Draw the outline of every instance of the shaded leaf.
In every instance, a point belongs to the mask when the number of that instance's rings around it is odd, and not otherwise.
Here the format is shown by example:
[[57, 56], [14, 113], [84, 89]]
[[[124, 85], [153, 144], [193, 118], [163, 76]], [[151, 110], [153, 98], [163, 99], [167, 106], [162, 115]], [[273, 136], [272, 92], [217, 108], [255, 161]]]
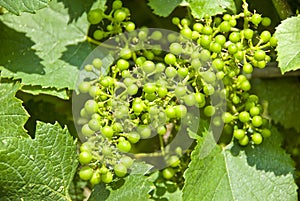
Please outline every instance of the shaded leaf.
[[169, 16], [174, 9], [183, 1], [181, 0], [149, 0], [149, 1], [148, 5], [153, 9], [153, 13], [154, 13], [160, 16], [165, 17]]
[[281, 70], [282, 74], [283, 73], [294, 70], [300, 69], [300, 31], [299, 26], [300, 28], [300, 16], [296, 17], [292, 17], [282, 21], [282, 23], [276, 28], [275, 35], [278, 41], [277, 52], [278, 50], [278, 55], [277, 60], [279, 63], [278, 65]]

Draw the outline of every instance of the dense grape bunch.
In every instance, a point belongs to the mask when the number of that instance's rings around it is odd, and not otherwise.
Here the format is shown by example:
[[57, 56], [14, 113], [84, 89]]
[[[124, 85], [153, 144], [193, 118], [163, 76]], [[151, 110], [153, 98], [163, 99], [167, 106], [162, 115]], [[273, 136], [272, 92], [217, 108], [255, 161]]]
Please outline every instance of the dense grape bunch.
[[129, 21], [129, 10], [122, 7], [122, 1], [115, 0], [109, 15], [100, 10], [91, 10], [87, 18], [91, 24], [98, 24], [106, 20], [110, 21], [109, 25], [94, 32], [94, 39], [99, 40], [126, 30], [130, 33], [114, 37], [111, 44], [105, 44], [115, 61], [107, 64], [105, 57], [95, 55], [84, 66], [84, 73], [93, 75], [93, 79], [82, 79], [78, 86], [78, 91], [86, 97], [84, 102], [81, 106], [77, 120], [84, 142], [80, 148], [79, 160], [83, 167], [78, 175], [84, 180], [89, 180], [93, 185], [100, 182], [109, 183], [117, 177], [124, 177], [129, 173], [134, 161], [132, 153], [138, 156], [140, 145], [146, 142], [153, 143], [153, 151], [163, 158], [164, 162], [168, 167], [163, 170], [162, 175], [165, 179], [172, 179], [175, 174], [180, 174], [184, 165], [180, 162], [183, 152], [180, 146], [170, 147], [170, 142], [180, 135], [188, 135], [188, 130], [193, 129], [196, 134], [200, 119], [199, 111], [202, 119], [208, 120], [213, 127], [223, 128], [223, 135], [230, 139], [225, 142], [221, 140], [220, 143], [238, 142], [241, 146], [262, 144], [263, 140], [271, 135], [268, 125], [268, 121], [264, 117], [264, 110], [257, 96], [250, 93], [251, 87], [249, 76], [255, 68], [264, 68], [271, 59], [269, 55], [270, 48], [276, 46], [276, 39], [267, 31], [258, 32], [257, 27], [270, 25], [270, 19], [249, 11], [245, 3], [243, 13], [235, 15], [225, 14], [222, 18], [218, 16], [201, 19], [180, 18], [175, 17], [171, 20], [180, 30], [180, 35], [170, 32], [164, 33], [161, 29], [154, 30], [146, 28], [135, 30], [135, 25]]

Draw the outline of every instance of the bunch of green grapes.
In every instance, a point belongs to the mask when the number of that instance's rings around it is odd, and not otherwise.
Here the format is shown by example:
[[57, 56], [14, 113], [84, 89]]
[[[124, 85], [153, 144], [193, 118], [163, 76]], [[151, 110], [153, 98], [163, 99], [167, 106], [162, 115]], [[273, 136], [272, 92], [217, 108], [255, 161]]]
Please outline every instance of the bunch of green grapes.
[[225, 124], [224, 129], [224, 133], [231, 134], [238, 140], [239, 144], [245, 146], [251, 141], [255, 144], [261, 144], [264, 138], [270, 137], [271, 133], [268, 127], [268, 121], [262, 116], [263, 112], [263, 108], [259, 103], [259, 98], [255, 95], [250, 93], [251, 85], [246, 75], [253, 73], [253, 68], [264, 68], [271, 59], [269, 55], [271, 48], [277, 46], [277, 39], [273, 37], [269, 31], [265, 30], [260, 33], [257, 30], [259, 26], [268, 27], [271, 23], [271, 19], [267, 17], [263, 17], [259, 14], [249, 12], [247, 5], [244, 1], [244, 9], [242, 13], [235, 15], [226, 14], [222, 17], [206, 17], [201, 20], [197, 20], [193, 23], [187, 18], [180, 19], [176, 17], [171, 21], [180, 28], [181, 34], [195, 41], [203, 47], [211, 59], [213, 68], [217, 70], [216, 77], [222, 80], [226, 91], [227, 105], [227, 111], [223, 115], [223, 120]]
[[100, 9], [96, 9], [90, 10], [87, 16], [88, 21], [91, 25], [95, 25], [96, 27], [92, 34], [94, 39], [99, 40], [101, 40], [110, 36], [112, 36], [116, 34], [122, 33], [124, 30], [129, 32], [135, 30], [135, 25], [134, 23], [130, 21], [130, 11], [128, 8], [124, 7], [123, 8], [123, 4], [121, 0], [115, 0], [112, 4], [112, 8], [110, 12], [107, 14], [105, 13], [106, 11]]
[[[248, 78], [254, 67], [264, 68], [271, 59], [269, 55], [270, 49], [276, 45], [276, 40], [268, 30], [258, 33], [257, 27], [270, 25], [271, 20], [256, 13], [249, 12], [245, 2], [243, 12], [236, 15], [225, 14], [223, 18], [217, 17], [207, 17], [203, 19], [173, 18], [172, 22], [180, 28], [180, 34], [145, 28], [136, 31], [134, 26], [128, 29], [126, 20], [129, 15], [122, 7], [121, 1], [117, 0], [113, 2], [111, 14], [107, 16], [102, 12], [101, 16], [111, 20], [113, 29], [101, 29], [102, 33], [111, 34], [121, 32], [122, 26], [131, 33], [112, 38], [115, 43], [111, 44], [116, 60], [113, 64], [106, 65], [103, 58], [95, 56], [89, 63], [84, 66], [84, 71], [94, 73], [98, 78], [83, 80], [78, 87], [79, 92], [88, 96], [80, 111], [80, 116], [77, 121], [80, 127], [80, 132], [85, 141], [80, 148], [79, 160], [83, 167], [79, 173], [81, 178], [95, 184], [100, 182], [109, 183], [115, 178], [127, 176], [134, 162], [133, 153], [138, 152], [138, 145], [143, 141], [158, 142], [155, 152], [162, 157], [167, 167], [161, 172], [164, 178], [170, 180], [178, 173], [182, 172], [183, 168], [182, 162], [183, 148], [178, 144], [170, 149], [169, 145], [179, 136], [184, 135], [188, 136], [188, 131], [192, 129], [197, 133], [200, 118], [210, 120], [213, 127], [224, 128], [223, 133], [243, 146], [250, 144], [260, 145], [263, 140], [271, 135], [268, 125], [268, 121], [263, 117], [263, 108], [260, 104], [257, 96], [250, 93], [251, 85]], [[89, 13], [89, 21], [93, 24], [97, 24], [101, 21], [93, 21]], [[120, 17], [118, 12], [125, 12], [125, 17]]]

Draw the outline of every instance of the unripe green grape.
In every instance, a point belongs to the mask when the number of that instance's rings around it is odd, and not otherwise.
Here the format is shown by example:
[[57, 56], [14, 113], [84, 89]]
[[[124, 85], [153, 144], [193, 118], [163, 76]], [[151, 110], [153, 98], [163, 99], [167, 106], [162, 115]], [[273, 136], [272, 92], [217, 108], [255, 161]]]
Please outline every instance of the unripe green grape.
[[165, 69], [165, 73], [168, 78], [174, 78], [177, 74], [177, 70], [173, 67], [170, 66]]
[[277, 40], [273, 35], [270, 39], [270, 44], [272, 47], [276, 47], [277, 45]]
[[231, 26], [229, 22], [227, 21], [223, 21], [220, 25], [219, 27], [221, 32], [229, 32], [231, 28]]
[[204, 62], [206, 62], [210, 60], [211, 59], [211, 55], [210, 51], [209, 51], [205, 49], [201, 51], [200, 54], [200, 60]]
[[88, 123], [89, 128], [94, 131], [99, 131], [101, 126], [100, 121], [99, 121], [95, 119], [91, 119]]
[[183, 105], [177, 105], [175, 108], [176, 117], [178, 118], [182, 118], [186, 116], [187, 114], [187, 108]]
[[189, 26], [190, 24], [190, 20], [186, 18], [182, 18], [184, 19], [181, 19], [181, 25], [184, 26]]
[[78, 159], [81, 165], [82, 163], [82, 165], [89, 164], [92, 160], [93, 158], [91, 153], [87, 151], [84, 151], [79, 154], [79, 159]]
[[201, 108], [205, 106], [206, 103], [205, 96], [203, 93], [197, 92], [196, 94], [195, 92], [195, 97], [199, 107]]
[[119, 9], [115, 11], [114, 14], [114, 18], [117, 22], [121, 22], [125, 20], [127, 16], [126, 12], [122, 11], [124, 10]]
[[251, 22], [256, 25], [258, 25], [262, 20], [261, 15], [259, 14], [253, 14], [251, 18]]
[[203, 89], [203, 91], [205, 94], [205, 95], [209, 96], [213, 94], [214, 94], [215, 90], [213, 86], [210, 84], [206, 84]]
[[122, 4], [123, 5], [121, 0], [115, 0], [112, 5], [112, 7], [114, 10], [122, 8]]
[[251, 85], [249, 81], [247, 80], [245, 80], [240, 83], [240, 88], [245, 91], [249, 91], [251, 89]]
[[157, 89], [155, 83], [146, 83], [143, 88], [143, 91], [146, 93], [150, 93], [148, 94], [154, 93]]
[[96, 40], [100, 40], [104, 38], [104, 32], [101, 30], [95, 30], [93, 34], [93, 36]]
[[132, 105], [132, 108], [135, 114], [140, 114], [144, 109], [144, 108], [143, 104], [139, 103], [136, 103]]
[[155, 70], [155, 66], [154, 62], [147, 60], [148, 61], [144, 61], [141, 67], [144, 72], [148, 74], [154, 72]]
[[105, 137], [110, 138], [114, 135], [114, 131], [112, 127], [108, 126], [104, 126], [101, 130], [101, 132]]
[[144, 52], [144, 56], [149, 60], [153, 60], [155, 56], [156, 55], [152, 52], [154, 51], [149, 51], [145, 50]]
[[215, 83], [216, 79], [215, 73], [210, 71], [207, 71], [202, 73], [202, 77], [204, 81], [211, 84]]
[[122, 48], [124, 49], [121, 49], [120, 53], [120, 57], [123, 59], [127, 60], [131, 58], [132, 54], [132, 51], [131, 50], [127, 48]]
[[162, 171], [162, 173], [164, 178], [168, 180], [170, 180], [175, 174], [175, 172], [173, 168], [169, 167], [165, 169]]
[[168, 93], [168, 89], [165, 87], [159, 87], [157, 91], [157, 93], [160, 98], [164, 98]]
[[174, 107], [170, 106], [166, 108], [165, 112], [167, 116], [167, 117], [171, 119], [176, 117], [176, 111]]
[[91, 150], [91, 144], [87, 142], [86, 142], [82, 144], [81, 144], [80, 148], [80, 152], [90, 152]]
[[93, 70], [93, 66], [89, 64], [88, 64], [84, 66], [85, 71], [90, 72], [94, 71]]
[[155, 93], [145, 93], [145, 99], [152, 102], [153, 101], [157, 98]]
[[179, 68], [177, 72], [178, 72], [179, 77], [184, 78], [188, 75], [189, 71], [188, 68], [187, 68], [181, 67], [183, 68]]
[[217, 59], [214, 59], [212, 63], [213, 67], [220, 71], [222, 71], [225, 65], [224, 61], [221, 59], [219, 58], [215, 58]]
[[91, 86], [90, 82], [84, 82], [86, 81], [82, 82], [81, 82], [78, 87], [79, 91], [82, 93], [88, 93]]
[[222, 47], [224, 45], [226, 41], [226, 37], [223, 35], [218, 35], [215, 37], [215, 41], [221, 45]]
[[102, 66], [102, 60], [99, 58], [95, 58], [94, 60], [93, 58], [92, 64], [96, 69], [100, 69]]
[[271, 37], [271, 33], [268, 31], [267, 30], [263, 31], [260, 35], [260, 39], [265, 43], [269, 42], [269, 41]]
[[215, 113], [215, 107], [210, 105], [208, 107], [207, 105], [204, 109], [204, 114], [208, 117], [210, 117], [214, 115]]
[[180, 33], [182, 33], [180, 34], [189, 39], [192, 39], [192, 33], [193, 33], [191, 29], [187, 27], [186, 27], [182, 29], [181, 29]]
[[247, 29], [242, 30], [244, 31], [244, 37], [249, 40], [253, 38], [254, 32], [252, 29], [247, 28]]
[[138, 86], [135, 84], [131, 84], [131, 85], [127, 87], [127, 93], [132, 96], [133, 95], [137, 94], [138, 90]]
[[233, 117], [231, 113], [227, 112], [225, 112], [222, 116], [222, 118], [225, 124], [226, 123], [231, 123], [233, 121]]
[[246, 135], [241, 139], [240, 138], [239, 143], [241, 146], [245, 146], [248, 145], [249, 141], [249, 137]]
[[237, 23], [236, 19], [232, 19], [228, 21], [230, 22], [229, 23], [231, 27], [234, 27], [238, 24]]
[[229, 14], [224, 14], [223, 19], [223, 20], [228, 21], [232, 19], [232, 16]]
[[263, 139], [261, 134], [259, 133], [254, 133], [251, 137], [251, 138], [254, 143], [254, 144], [258, 145], [262, 143]]
[[260, 110], [259, 107], [253, 106], [255, 107], [251, 107], [250, 111], [249, 111], [251, 116], [255, 116], [260, 114]]
[[213, 42], [211, 43], [210, 44], [210, 48], [209, 48], [212, 52], [219, 53], [221, 52], [222, 48], [222, 47], [219, 43]]
[[241, 140], [245, 137], [246, 133], [243, 129], [237, 129], [233, 131], [233, 135], [236, 139]]
[[233, 44], [230, 44], [228, 47], [228, 51], [230, 54], [234, 54], [238, 52], [238, 48], [237, 45]]
[[183, 97], [184, 102], [187, 106], [191, 106], [195, 105], [196, 101], [196, 98], [194, 93], [192, 94], [190, 94]]
[[165, 63], [168, 64], [175, 64], [176, 62], [176, 58], [174, 54], [170, 53], [166, 54], [166, 56], [164, 58]]
[[162, 36], [163, 36], [161, 32], [159, 31], [155, 31], [151, 34], [150, 38], [157, 41], [160, 40], [161, 40]]
[[116, 176], [120, 177], [124, 177], [127, 173], [127, 168], [124, 164], [120, 163], [121, 164], [116, 164], [114, 167], [114, 171], [116, 175]]
[[174, 17], [172, 18], [172, 22], [174, 25], [178, 25], [180, 23], [180, 19], [178, 17]]
[[174, 167], [174, 168], [179, 166], [180, 165], [180, 161], [178, 157], [179, 156], [173, 155], [167, 160], [167, 164], [172, 167]]
[[124, 59], [120, 59], [117, 61], [117, 65], [118, 69], [122, 70], [120, 71], [127, 70], [128, 69], [130, 65], [129, 62]]
[[182, 53], [182, 45], [178, 43], [172, 43], [169, 48], [170, 52], [173, 54], [178, 55]]
[[261, 22], [263, 26], [267, 27], [271, 25], [271, 19], [268, 17], [263, 17], [262, 22]]
[[193, 30], [199, 32], [199, 34], [202, 30], [203, 26], [201, 23], [195, 23], [193, 26]]
[[138, 38], [143, 41], [147, 39], [148, 34], [145, 30], [141, 30], [138, 34]]
[[112, 153], [112, 149], [108, 146], [102, 146], [101, 154], [105, 156], [110, 156]]
[[101, 182], [101, 178], [100, 173], [96, 171], [96, 173], [95, 171], [90, 179], [90, 183], [93, 185], [96, 185], [100, 183]]
[[130, 151], [131, 149], [131, 143], [129, 141], [125, 140], [122, 140], [118, 142], [117, 147], [121, 152], [125, 152], [126, 153]]
[[211, 35], [213, 31], [213, 29], [209, 26], [204, 26], [202, 29], [202, 33], [206, 35]]
[[131, 132], [131, 133], [126, 134], [126, 136], [129, 142], [134, 144], [138, 142], [140, 139], [140, 135], [139, 134], [135, 132]]
[[94, 100], [87, 100], [85, 103], [84, 108], [87, 113], [87, 114], [91, 115], [97, 112], [98, 110], [98, 105], [96, 101]]
[[140, 125], [140, 127], [139, 125], [137, 129], [138, 131], [138, 132], [143, 139], [146, 139], [150, 137], [151, 135], [151, 130], [148, 126], [144, 125]]
[[157, 73], [159, 73], [164, 72], [165, 68], [165, 64], [161, 63], [157, 63], [155, 67]]
[[89, 95], [94, 98], [101, 93], [101, 89], [98, 88], [100, 87], [95, 86], [91, 86], [90, 90], [89, 91]]
[[229, 40], [234, 43], [236, 43], [240, 41], [241, 37], [240, 38], [240, 33], [238, 32], [232, 32], [229, 36]]
[[212, 41], [210, 36], [208, 35], [201, 35], [200, 41], [200, 45], [204, 48], [209, 48], [210, 44]]
[[131, 32], [135, 30], [135, 24], [132, 22], [127, 22], [126, 26], [125, 27], [126, 31]]
[[90, 10], [88, 13], [87, 18], [89, 22], [89, 23], [93, 24], [97, 24], [101, 22], [102, 18], [102, 13], [104, 12], [100, 9], [93, 9], [95, 10]]
[[192, 59], [191, 63], [191, 67], [192, 67], [197, 70], [198, 69], [202, 66], [201, 61], [199, 59], [195, 58], [196, 59]]
[[107, 184], [112, 182], [113, 178], [113, 176], [111, 172], [110, 171], [106, 172], [106, 173], [101, 175], [101, 180], [105, 183]]
[[247, 74], [251, 74], [253, 72], [253, 68], [251, 64], [249, 63], [245, 63], [243, 66], [243, 72]]
[[265, 128], [263, 130], [262, 128], [261, 135], [265, 138], [272, 136], [271, 135], [271, 131], [269, 129]]
[[250, 119], [250, 115], [247, 111], [243, 111], [239, 113], [239, 117], [238, 115], [240, 121], [244, 123], [248, 122]]
[[81, 168], [79, 172], [79, 177], [83, 180], [87, 181], [88, 180], [92, 177], [93, 173], [93, 169], [87, 166], [86, 166], [82, 168]]
[[254, 55], [254, 59], [258, 61], [261, 61], [265, 59], [266, 55], [265, 51], [261, 50], [256, 50], [258, 51], [255, 51]]
[[130, 168], [133, 164], [134, 160], [130, 157], [125, 155], [121, 157], [119, 161], [121, 165], [122, 163], [126, 168]]
[[254, 116], [252, 119], [252, 125], [255, 127], [260, 127], [263, 123], [262, 117], [260, 116]]
[[167, 131], [166, 127], [164, 126], [159, 126], [156, 130], [159, 135], [165, 135]]

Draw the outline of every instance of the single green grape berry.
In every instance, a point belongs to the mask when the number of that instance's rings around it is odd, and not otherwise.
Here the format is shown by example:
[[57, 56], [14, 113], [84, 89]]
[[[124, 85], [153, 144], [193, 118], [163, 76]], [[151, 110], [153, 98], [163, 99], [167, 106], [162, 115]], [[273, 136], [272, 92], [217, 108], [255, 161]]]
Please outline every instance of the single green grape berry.
[[211, 51], [215, 53], [220, 53], [222, 49], [222, 47], [219, 43], [215, 42], [211, 42], [213, 43], [210, 43], [210, 49], [209, 47], [210, 51]]
[[131, 143], [129, 141], [125, 140], [122, 140], [118, 142], [117, 147], [121, 152], [125, 152], [126, 153], [130, 151], [131, 149]]
[[196, 104], [196, 98], [194, 93], [186, 95], [183, 97], [184, 103], [188, 106], [192, 106]]
[[88, 123], [89, 128], [94, 131], [99, 131], [101, 126], [101, 124], [99, 120], [95, 119], [91, 119]]
[[189, 39], [193, 39], [192, 38], [193, 31], [188, 27], [183, 27], [185, 28], [181, 29], [180, 34], [181, 32], [181, 35]]
[[223, 48], [223, 44], [224, 45], [226, 41], [226, 37], [224, 35], [218, 34], [220, 35], [215, 36], [215, 42], [219, 43]]
[[132, 96], [133, 95], [137, 94], [139, 88], [138, 87], [136, 84], [131, 84], [131, 85], [127, 87], [127, 93]]
[[144, 109], [144, 104], [142, 103], [134, 103], [132, 106], [132, 108], [135, 114], [140, 114]]
[[91, 144], [87, 142], [83, 142], [85, 143], [81, 144], [80, 148], [80, 152], [90, 152], [91, 150]]
[[215, 113], [215, 108], [216, 107], [209, 105], [205, 107], [204, 110], [204, 114], [208, 117], [210, 117], [214, 115]]
[[210, 96], [213, 94], [214, 94], [215, 90], [213, 86], [210, 84], [206, 84], [203, 89], [203, 90], [205, 94], [205, 95]]
[[132, 54], [132, 51], [128, 48], [125, 48], [121, 49], [120, 53], [120, 57], [123, 59], [127, 60], [131, 58]]
[[244, 137], [239, 140], [239, 144], [242, 146], [244, 146], [248, 145], [249, 142], [249, 138], [246, 134]]
[[89, 91], [89, 95], [94, 98], [101, 93], [101, 88], [100, 90], [98, 86], [91, 86], [90, 90]]
[[119, 164], [123, 164], [126, 168], [129, 168], [133, 165], [134, 161], [131, 157], [125, 155], [121, 157], [119, 161], [121, 163]]
[[156, 84], [154, 83], [147, 83], [143, 86], [143, 91], [146, 93], [150, 93], [148, 94], [154, 93], [157, 89]]
[[93, 169], [88, 166], [84, 166], [86, 167], [82, 167], [79, 172], [79, 177], [83, 180], [87, 181], [88, 180], [92, 177], [93, 173]]
[[213, 67], [220, 71], [222, 71], [225, 65], [224, 61], [221, 59], [219, 58], [215, 58], [217, 59], [214, 59], [212, 63]]
[[123, 5], [121, 0], [114, 0], [113, 5], [112, 3], [112, 7], [114, 10], [122, 8], [122, 4]]
[[93, 34], [93, 36], [96, 40], [100, 40], [104, 38], [105, 36], [103, 31], [101, 30], [95, 30]]
[[174, 67], [170, 66], [165, 69], [165, 73], [168, 78], [173, 78], [177, 75], [177, 71]]
[[92, 64], [96, 69], [100, 69], [102, 66], [102, 60], [99, 58], [95, 58], [94, 60], [93, 58]]
[[164, 98], [168, 93], [168, 89], [165, 87], [159, 87], [157, 91], [157, 93], [160, 98]]
[[271, 136], [271, 131], [269, 129], [265, 128], [263, 130], [262, 128], [261, 135], [265, 138], [267, 138]]
[[170, 180], [175, 174], [175, 172], [173, 168], [169, 167], [165, 169], [162, 171], [162, 173], [163, 177], [168, 180]]
[[180, 159], [177, 157], [179, 156], [173, 155], [169, 158], [168, 157], [167, 163], [169, 166], [174, 167], [174, 168], [179, 166], [180, 164]]
[[159, 73], [164, 72], [165, 68], [165, 64], [161, 63], [157, 63], [155, 67], [156, 68], [156, 72]]
[[258, 25], [262, 20], [262, 18], [260, 14], [255, 14], [257, 13], [253, 14], [251, 18], [251, 22], [256, 25]]
[[91, 115], [97, 112], [98, 110], [98, 105], [96, 101], [94, 100], [87, 100], [84, 106], [84, 108], [87, 113], [87, 114]]
[[92, 155], [91, 153], [87, 151], [84, 151], [80, 153], [79, 156], [79, 160], [80, 164], [85, 165], [85, 164], [89, 164], [92, 160]]
[[131, 133], [126, 134], [126, 136], [129, 142], [134, 144], [138, 142], [139, 142], [140, 138], [140, 135], [138, 133], [134, 132], [129, 132]]
[[187, 114], [187, 110], [186, 106], [182, 105], [177, 105], [176, 107], [175, 105], [175, 110], [176, 116], [178, 119], [181, 118], [185, 117]]
[[222, 118], [225, 124], [226, 123], [231, 123], [233, 119], [233, 117], [231, 113], [227, 112], [225, 112], [222, 116]]
[[190, 24], [190, 20], [186, 18], [182, 18], [184, 19], [181, 19], [181, 25], [184, 26], [189, 26]]
[[165, 112], [167, 116], [167, 117], [171, 119], [176, 117], [176, 111], [174, 107], [170, 106], [166, 108]]
[[106, 173], [101, 175], [101, 180], [105, 183], [107, 184], [112, 182], [113, 178], [113, 176], [111, 172], [110, 171], [106, 172]]
[[271, 33], [268, 31], [267, 30], [263, 31], [260, 35], [260, 39], [265, 43], [269, 42], [269, 41], [271, 37]]
[[205, 48], [209, 48], [211, 41], [212, 43], [211, 36], [207, 35], [201, 35], [200, 41], [200, 45]]
[[249, 40], [253, 38], [254, 32], [252, 29], [247, 28], [247, 29], [242, 30], [244, 31], [244, 37]]
[[159, 31], [155, 31], [151, 34], [150, 38], [157, 41], [160, 40], [161, 40], [162, 36], [163, 36], [161, 32]]
[[121, 70], [121, 71], [126, 70], [128, 69], [130, 65], [129, 62], [124, 59], [119, 59], [117, 62], [117, 68]]
[[176, 87], [174, 92], [176, 96], [177, 97], [181, 97], [187, 94], [186, 93], [187, 90], [185, 86], [179, 86], [177, 87]]
[[182, 50], [182, 45], [178, 43], [172, 43], [169, 48], [170, 52], [175, 55], [178, 55], [182, 53], [183, 49]]
[[155, 70], [155, 66], [154, 62], [148, 60], [144, 62], [141, 67], [144, 72], [148, 74], [154, 72]]
[[114, 18], [117, 22], [121, 22], [125, 20], [127, 16], [126, 12], [125, 12], [121, 9], [119, 9], [115, 11], [114, 14]]
[[239, 117], [238, 115], [240, 121], [244, 123], [249, 121], [250, 119], [250, 115], [247, 111], [243, 111], [239, 113]]
[[262, 143], [263, 139], [261, 134], [259, 133], [254, 133], [251, 137], [251, 138], [254, 143], [254, 144], [258, 145]]
[[172, 22], [174, 25], [178, 25], [180, 23], [180, 19], [178, 17], [174, 17], [172, 18]]
[[272, 47], [276, 47], [277, 45], [277, 40], [273, 35], [270, 39], [270, 44]]
[[245, 80], [240, 83], [240, 88], [245, 91], [249, 91], [251, 89], [251, 85], [249, 81], [247, 80]]
[[126, 31], [131, 32], [135, 30], [135, 24], [132, 22], [127, 22], [126, 26], [125, 27]]
[[230, 44], [228, 47], [228, 51], [230, 54], [234, 54], [238, 52], [238, 48], [236, 44]]
[[240, 33], [238, 32], [232, 32], [229, 36], [229, 40], [234, 43], [236, 43], [240, 41], [241, 37], [240, 38]]
[[271, 19], [268, 17], [263, 17], [262, 22], [261, 22], [263, 26], [267, 27], [271, 25]]
[[90, 72], [94, 71], [93, 70], [93, 65], [88, 64], [84, 66], [85, 71]]
[[176, 62], [176, 58], [174, 54], [170, 53], [166, 54], [166, 56], [164, 58], [165, 63], [168, 64], [175, 64]]
[[180, 67], [182, 68], [179, 68], [177, 72], [179, 77], [184, 78], [188, 75], [189, 71], [188, 68]]
[[211, 35], [213, 33], [213, 29], [209, 26], [204, 26], [202, 29], [202, 33], [206, 35]]
[[83, 81], [85, 82], [81, 82], [78, 87], [78, 90], [82, 93], [88, 93], [90, 89], [91, 85], [90, 82], [89, 82]]
[[244, 138], [246, 134], [246, 132], [242, 129], [237, 129], [233, 131], [233, 135], [236, 139], [240, 140]]
[[95, 171], [90, 179], [90, 183], [93, 185], [96, 185], [100, 183], [101, 182], [101, 178], [100, 173], [96, 171], [96, 173]]
[[195, 23], [193, 26], [193, 30], [199, 32], [199, 34], [202, 30], [203, 26], [201, 23]]
[[231, 26], [229, 22], [227, 21], [223, 21], [219, 26], [220, 31], [223, 32], [229, 32], [231, 28]]
[[138, 131], [138, 132], [143, 139], [146, 139], [150, 137], [151, 135], [151, 128], [150, 130], [149, 126], [145, 125], [140, 125], [140, 127], [139, 125], [137, 129]]
[[264, 50], [259, 50], [255, 51], [254, 55], [254, 59], [258, 61], [261, 61], [265, 59], [266, 55], [266, 54]]
[[93, 9], [95, 10], [90, 10], [88, 13], [87, 18], [89, 22], [89, 23], [93, 24], [97, 24], [101, 22], [102, 20], [103, 11], [100, 9]]
[[159, 135], [165, 135], [167, 131], [166, 127], [164, 126], [159, 126], [156, 130]]
[[224, 14], [223, 19], [223, 20], [228, 21], [232, 19], [232, 16], [229, 14]]
[[94, 134], [96, 132], [94, 131], [93, 130], [89, 128], [88, 124], [84, 124], [82, 127], [81, 131], [84, 136], [90, 136]]
[[105, 137], [110, 138], [114, 135], [114, 131], [112, 127], [110, 126], [104, 126], [101, 130], [101, 132]]
[[117, 163], [114, 167], [114, 171], [116, 175], [116, 176], [120, 177], [124, 177], [127, 173], [127, 168], [124, 164], [120, 163], [118, 165]]
[[243, 72], [247, 74], [251, 74], [253, 71], [253, 66], [249, 63], [245, 63], [243, 67]]
[[214, 82], [215, 84], [216, 78], [215, 73], [211, 71], [205, 71], [207, 72], [203, 72], [202, 75], [203, 80], [207, 83], [213, 84]]
[[260, 114], [260, 108], [256, 106], [252, 107], [251, 107], [250, 111], [249, 111], [251, 116], [254, 117], [252, 116], [256, 116]]
[[261, 116], [254, 116], [252, 119], [252, 125], [255, 127], [259, 127], [263, 124], [263, 120]]

